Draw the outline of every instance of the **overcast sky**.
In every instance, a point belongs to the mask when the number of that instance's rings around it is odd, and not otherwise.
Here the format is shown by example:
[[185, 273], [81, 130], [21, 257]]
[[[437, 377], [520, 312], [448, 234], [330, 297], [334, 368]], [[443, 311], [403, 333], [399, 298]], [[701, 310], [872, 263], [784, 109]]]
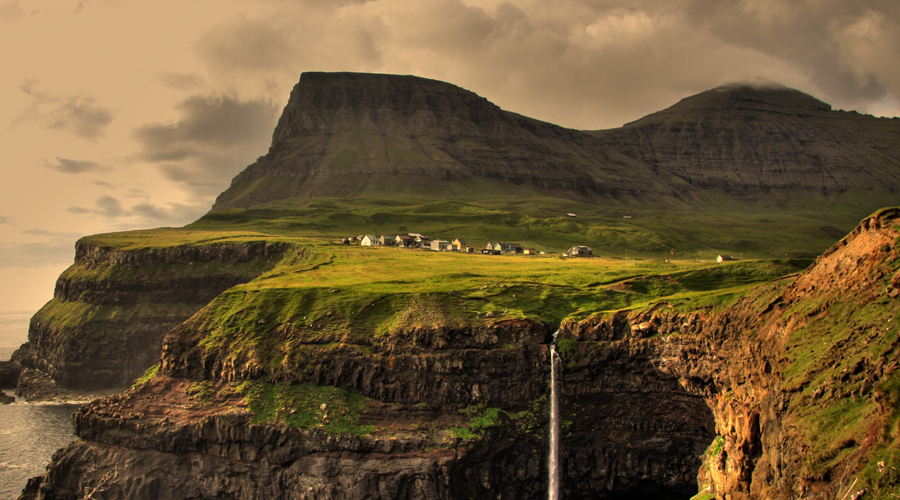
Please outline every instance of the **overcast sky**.
[[0, 310], [35, 310], [52, 297], [54, 278], [72, 262], [74, 242], [82, 235], [136, 228], [183, 225], [205, 213], [233, 176], [266, 151], [278, 115], [302, 71], [351, 71], [411, 74], [450, 82], [477, 93], [508, 110], [575, 129], [614, 128], [709, 88], [736, 81], [771, 81], [798, 88], [839, 108], [895, 117], [900, 111], [900, 2], [893, 0], [529, 0], [514, 2], [459, 0], [176, 0], [0, 0], [0, 176]]

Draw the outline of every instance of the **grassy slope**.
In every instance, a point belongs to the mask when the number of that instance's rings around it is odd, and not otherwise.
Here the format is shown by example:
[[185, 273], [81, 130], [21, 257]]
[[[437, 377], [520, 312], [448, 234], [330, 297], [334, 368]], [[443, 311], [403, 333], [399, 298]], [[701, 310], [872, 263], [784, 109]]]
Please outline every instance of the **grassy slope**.
[[[209, 214], [187, 227], [195, 229], [241, 229], [281, 235], [339, 237], [363, 234], [389, 235], [414, 232], [447, 239], [464, 238], [473, 246], [482, 246], [488, 241], [511, 241], [548, 252], [562, 252], [574, 245], [588, 245], [601, 255], [623, 257], [627, 255], [661, 258], [665, 252], [674, 250], [679, 258], [690, 255], [708, 259], [723, 253], [762, 258], [818, 255], [858, 224], [858, 219], [841, 213], [791, 212], [743, 213], [740, 206], [729, 212], [692, 212], [647, 210], [626, 206], [611, 208], [524, 193], [517, 197], [472, 199], [461, 202], [438, 201], [399, 196], [392, 200], [338, 199], [291, 200], [248, 210], [232, 210]], [[577, 218], [566, 217], [569, 212], [577, 214]]]
[[801, 270], [810, 261], [744, 261], [720, 264], [689, 261], [628, 261], [594, 258], [563, 258], [556, 256], [489, 256], [391, 248], [370, 248], [310, 242], [296, 257], [292, 255], [262, 277], [224, 292], [196, 317], [205, 348], [219, 353], [220, 358], [265, 360], [269, 373], [276, 373], [283, 362], [311, 343], [367, 345], [377, 344], [398, 327], [463, 326], [513, 319], [528, 319], [555, 328], [564, 318], [583, 318], [597, 312], [640, 306], [662, 298], [694, 307], [699, 303], [727, 303], [747, 287]]

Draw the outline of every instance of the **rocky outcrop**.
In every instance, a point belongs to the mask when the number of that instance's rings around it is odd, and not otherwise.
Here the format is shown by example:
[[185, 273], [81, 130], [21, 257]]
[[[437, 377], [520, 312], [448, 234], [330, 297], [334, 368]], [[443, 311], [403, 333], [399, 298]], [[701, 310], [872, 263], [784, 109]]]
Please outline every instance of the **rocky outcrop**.
[[22, 370], [22, 366], [17, 361], [11, 360], [9, 361], [0, 361], [0, 388], [10, 388], [15, 387], [20, 374]]
[[[200, 244], [153, 248], [120, 249], [104, 245], [102, 235], [80, 240], [76, 246], [75, 263], [58, 278], [53, 300], [36, 313], [30, 322], [28, 348], [19, 361], [25, 367], [44, 372], [62, 389], [93, 390], [127, 386], [158, 360], [162, 339], [169, 330], [180, 324], [224, 290], [249, 281], [279, 261], [287, 245], [262, 241], [215, 244]], [[22, 390], [22, 394], [34, 397], [46, 392]]]

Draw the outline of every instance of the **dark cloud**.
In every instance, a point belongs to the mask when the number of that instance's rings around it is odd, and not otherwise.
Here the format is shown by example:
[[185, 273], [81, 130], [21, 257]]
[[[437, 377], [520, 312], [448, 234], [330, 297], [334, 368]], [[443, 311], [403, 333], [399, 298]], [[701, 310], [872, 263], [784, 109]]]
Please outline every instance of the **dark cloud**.
[[677, 102], [680, 98], [727, 83], [761, 77], [798, 88], [835, 105], [856, 107], [863, 111], [881, 101], [897, 101], [900, 96], [900, 65], [889, 63], [900, 59], [900, 3], [893, 0], [816, 0], [594, 0], [528, 0], [485, 8], [458, 0], [436, 0], [427, 2], [381, 2], [340, 5], [325, 2], [319, 7], [290, 2], [261, 2], [267, 7], [209, 31], [200, 39], [199, 52], [217, 78], [239, 82], [264, 78], [277, 80], [278, 99], [284, 99], [301, 71], [368, 71], [411, 74], [448, 81], [474, 91], [511, 110], [567, 126], [586, 128], [614, 127]]
[[900, 97], [900, 65], [894, 63], [900, 59], [900, 2], [872, 0], [853, 2], [838, 0], [824, 0], [813, 2], [795, 0], [750, 2], [711, 0], [695, 0], [685, 10], [693, 23], [708, 29], [727, 43], [770, 54], [797, 66], [809, 74], [811, 81], [832, 97], [857, 103], [882, 98], [889, 92]]
[[16, 221], [16, 219], [9, 216], [1, 215], [0, 216], [0, 225], [8, 224], [11, 225], [15, 225]]
[[44, 166], [50, 169], [69, 174], [78, 174], [88, 172], [93, 172], [109, 170], [109, 169], [94, 161], [87, 161], [67, 159], [68, 158], [55, 157], [55, 160], [45, 162]]
[[159, 224], [179, 226], [192, 222], [209, 211], [210, 205], [169, 204], [165, 206], [158, 206], [148, 203], [141, 203], [131, 208], [131, 213], [135, 216]]
[[145, 125], [135, 131], [134, 136], [141, 146], [140, 158], [158, 164], [160, 170], [168, 179], [186, 186], [198, 194], [214, 195], [226, 187], [233, 176], [267, 150], [279, 109], [271, 103], [263, 100], [243, 101], [237, 98], [226, 96], [198, 96], [186, 100], [178, 106], [180, 118], [170, 123], [156, 123]]
[[56, 96], [36, 89], [37, 81], [33, 80], [28, 80], [19, 88], [25, 93], [32, 97], [32, 104], [23, 111], [13, 124], [24, 121], [37, 122], [48, 128], [65, 131], [85, 139], [96, 140], [105, 135], [105, 129], [113, 120], [114, 116], [111, 110], [96, 103], [96, 98], [86, 94], [67, 96]]
[[84, 215], [88, 214], [100, 216], [109, 219], [116, 219], [128, 215], [122, 206], [121, 202], [117, 199], [108, 195], [105, 195], [95, 200], [94, 204], [95, 208], [91, 209], [77, 206], [68, 207], [66, 212], [77, 215]]

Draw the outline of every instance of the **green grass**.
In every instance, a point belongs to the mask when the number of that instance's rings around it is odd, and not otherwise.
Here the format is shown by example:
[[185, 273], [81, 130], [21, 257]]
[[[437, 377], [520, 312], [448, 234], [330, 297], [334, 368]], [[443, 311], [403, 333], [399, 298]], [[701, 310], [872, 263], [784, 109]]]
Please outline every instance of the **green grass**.
[[313, 384], [290, 385], [269, 383], [261, 381], [248, 381], [239, 387], [253, 416], [253, 422], [257, 424], [272, 422], [282, 422], [291, 428], [308, 430], [320, 427], [331, 434], [367, 435], [376, 430], [371, 426], [359, 425], [360, 412], [364, 410], [364, 397], [332, 386], [317, 386]]
[[[712, 259], [723, 253], [746, 258], [761, 258], [801, 256], [813, 257], [828, 248], [856, 225], [861, 216], [811, 211], [748, 213], [741, 207], [721, 212], [654, 210], [632, 206], [610, 207], [523, 192], [512, 197], [497, 190], [497, 196], [459, 196], [450, 201], [438, 201], [416, 194], [414, 190], [399, 185], [394, 198], [312, 198], [286, 199], [248, 209], [232, 209], [208, 214], [186, 227], [193, 230], [233, 230], [262, 232], [274, 235], [335, 238], [363, 234], [397, 234], [403, 226], [409, 231], [450, 240], [460, 237], [479, 247], [489, 241], [511, 241], [551, 253], [560, 253], [575, 245], [589, 245], [598, 254], [617, 257], [667, 258], [684, 259]], [[570, 211], [578, 214], [574, 219], [566, 216]]]
[[[599, 312], [644, 307], [661, 300], [698, 305], [706, 298], [725, 302], [738, 296], [754, 285], [802, 269], [806, 261], [746, 261], [718, 264], [692, 262], [630, 261], [594, 258], [565, 259], [554, 256], [494, 256], [401, 249], [317, 244], [298, 250], [304, 257], [287, 258], [257, 279], [224, 292], [193, 318], [193, 328], [202, 333], [201, 346], [212, 354], [239, 363], [249, 360], [262, 363], [267, 373], [280, 373], [285, 367], [314, 365], [318, 361], [307, 352], [310, 344], [357, 351], [387, 341], [394, 331], [413, 328], [466, 327], [524, 318], [555, 330], [564, 319], [582, 319]], [[629, 286], [649, 282], [666, 282], [667, 286], [653, 287]]]
[[152, 380], [157, 376], [160, 366], [159, 362], [146, 370], [142, 376], [137, 379], [133, 382], [132, 387], [137, 387], [143, 385]]

